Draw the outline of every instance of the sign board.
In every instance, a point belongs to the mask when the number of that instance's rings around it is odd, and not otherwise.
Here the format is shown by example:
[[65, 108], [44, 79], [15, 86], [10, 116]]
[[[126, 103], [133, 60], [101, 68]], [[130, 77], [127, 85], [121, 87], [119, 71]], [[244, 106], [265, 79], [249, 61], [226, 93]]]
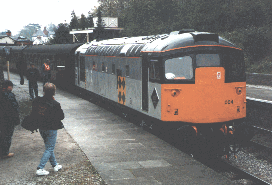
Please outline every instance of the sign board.
[[[102, 22], [104, 25], [104, 27], [118, 27], [118, 18], [116, 17], [102, 17]], [[94, 23], [94, 27], [98, 27], [97, 26], [98, 17], [94, 17], [93, 20]]]

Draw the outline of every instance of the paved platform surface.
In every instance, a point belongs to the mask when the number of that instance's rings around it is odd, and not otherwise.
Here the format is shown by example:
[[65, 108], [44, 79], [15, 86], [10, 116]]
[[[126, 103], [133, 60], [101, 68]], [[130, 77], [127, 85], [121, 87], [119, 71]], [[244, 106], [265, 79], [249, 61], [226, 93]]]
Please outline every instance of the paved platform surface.
[[[98, 106], [66, 92], [57, 89], [55, 99], [60, 102], [65, 114], [65, 118], [63, 122], [67, 131], [86, 155], [92, 164], [102, 177], [107, 184], [118, 185], [126, 184], [129, 185], [137, 184], [144, 185], [173, 185], [190, 184], [213, 185], [233, 184], [229, 179], [221, 175], [182, 152], [164, 141], [119, 117], [109, 112]], [[19, 86], [19, 76], [11, 73], [11, 79], [15, 84]], [[39, 95], [42, 96], [42, 86], [39, 82]], [[28, 90], [27, 81], [21, 88]]]

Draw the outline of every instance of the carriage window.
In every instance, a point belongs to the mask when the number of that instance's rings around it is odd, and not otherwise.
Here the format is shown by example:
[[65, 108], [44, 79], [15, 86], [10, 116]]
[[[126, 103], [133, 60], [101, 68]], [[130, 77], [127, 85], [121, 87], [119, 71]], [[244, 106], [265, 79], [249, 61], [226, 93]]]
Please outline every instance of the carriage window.
[[112, 64], [112, 74], [115, 74], [115, 64]]
[[193, 77], [193, 62], [191, 57], [189, 56], [183, 56], [185, 57], [181, 57], [169, 59], [165, 61], [165, 78], [169, 80], [175, 80], [192, 79]]
[[196, 57], [196, 61], [197, 67], [216, 67], [220, 66], [220, 61], [219, 54], [197, 54]]
[[92, 69], [93, 71], [97, 71], [97, 65], [93, 60], [93, 65]]
[[159, 69], [159, 64], [158, 60], [151, 60], [150, 63], [149, 70], [150, 68], [149, 74], [149, 78], [152, 79], [160, 80], [159, 70], [160, 68]]
[[103, 61], [102, 64], [102, 72], [105, 72], [105, 65]]
[[130, 73], [129, 69], [129, 65], [126, 65], [126, 75], [128, 78], [130, 74], [129, 71]]

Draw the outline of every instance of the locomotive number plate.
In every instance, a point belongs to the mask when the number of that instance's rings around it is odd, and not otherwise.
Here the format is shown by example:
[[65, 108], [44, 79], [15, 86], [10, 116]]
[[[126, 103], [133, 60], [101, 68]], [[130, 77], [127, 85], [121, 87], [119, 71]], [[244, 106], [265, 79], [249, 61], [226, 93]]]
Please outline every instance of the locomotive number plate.
[[233, 104], [233, 100], [225, 100], [225, 104]]

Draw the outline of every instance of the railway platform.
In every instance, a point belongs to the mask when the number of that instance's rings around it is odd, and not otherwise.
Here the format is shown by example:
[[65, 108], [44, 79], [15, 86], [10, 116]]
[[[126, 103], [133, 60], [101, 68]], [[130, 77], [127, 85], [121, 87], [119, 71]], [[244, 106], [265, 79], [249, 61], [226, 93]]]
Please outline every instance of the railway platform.
[[[63, 121], [65, 128], [64, 132], [70, 135], [79, 148], [84, 152], [88, 159], [101, 176], [106, 184], [127, 185], [139, 184], [144, 185], [164, 185], [199, 184], [203, 185], [220, 184], [234, 184], [232, 181], [199, 162], [190, 156], [177, 149], [171, 145], [139, 127], [100, 107], [67, 92], [57, 89], [55, 99], [60, 102], [65, 114], [65, 118]], [[19, 75], [15, 74], [11, 74], [11, 80], [15, 84], [14, 88], [18, 88], [22, 91], [28, 92], [28, 85], [26, 80], [25, 85], [20, 85]], [[68, 154], [64, 154], [58, 158], [60, 163], [64, 168], [74, 161], [78, 156], [70, 156], [68, 160], [64, 160]], [[35, 173], [36, 167], [31, 160], [32, 165], [28, 167]], [[40, 81], [39, 86], [39, 95], [42, 95], [42, 84]], [[10, 163], [0, 163], [2, 169]], [[17, 145], [12, 145], [19, 150], [21, 146]], [[21, 151], [20, 155], [30, 155]], [[24, 174], [23, 170], [20, 170], [15, 173], [20, 173]], [[11, 179], [13, 171], [9, 171]], [[16, 140], [22, 140], [19, 135]], [[16, 169], [17, 163], [12, 163]], [[26, 140], [24, 142], [32, 142]], [[56, 140], [59, 142], [63, 140]]]
[[251, 73], [247, 73], [246, 75], [247, 83], [247, 99], [250, 100], [254, 101], [263, 102], [267, 103], [272, 104], [272, 74], [265, 74]]

